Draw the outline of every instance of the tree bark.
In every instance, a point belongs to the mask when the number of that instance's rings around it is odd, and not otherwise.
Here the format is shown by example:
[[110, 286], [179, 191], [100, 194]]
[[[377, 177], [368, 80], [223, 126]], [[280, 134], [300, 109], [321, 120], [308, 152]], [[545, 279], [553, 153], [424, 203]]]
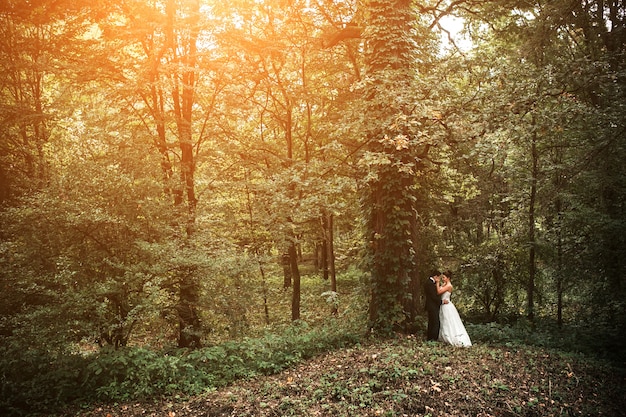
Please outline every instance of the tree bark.
[[[332, 292], [337, 292], [337, 286], [335, 266], [334, 245], [333, 220], [333, 217], [331, 213], [327, 213], [323, 214], [325, 226], [325, 237], [327, 253], [326, 258], [327, 262], [327, 266], [328, 276], [330, 280], [330, 288]], [[333, 305], [332, 314], [335, 315], [338, 313], [336, 305]]]
[[291, 287], [292, 282], [291, 260], [288, 250], [287, 253], [283, 253], [281, 256], [281, 263], [283, 270], [283, 288], [285, 289]]
[[529, 252], [528, 264], [529, 274], [527, 285], [527, 316], [529, 320], [534, 321], [534, 299], [536, 272], [536, 238], [535, 209], [537, 190], [538, 168], [537, 133], [533, 131], [531, 141], [531, 158], [532, 164], [530, 189], [528, 234]]
[[[189, 3], [189, 16], [186, 22], [186, 28], [189, 32], [188, 38], [184, 40], [185, 44], [182, 50], [187, 52], [182, 55], [178, 55], [178, 43], [174, 28], [174, 24], [176, 17], [176, 1], [168, 0], [166, 7], [169, 43], [174, 62], [178, 66], [178, 70], [171, 75], [173, 87], [172, 98], [178, 133], [178, 143], [181, 153], [180, 182], [187, 207], [184, 213], [185, 231], [187, 238], [191, 238], [195, 232], [197, 198], [195, 194], [195, 160], [192, 131], [193, 109], [195, 94], [196, 74], [197, 70], [196, 57], [198, 37], [199, 1], [195, 0]], [[177, 309], [179, 316], [179, 347], [197, 348], [201, 346], [200, 339], [200, 320], [197, 311], [197, 303], [200, 289], [194, 271], [184, 271], [179, 278], [179, 302]]]
[[290, 269], [292, 277], [293, 284], [292, 299], [292, 321], [299, 320], [300, 318], [300, 311], [301, 291], [300, 287], [301, 283], [301, 279], [298, 266], [297, 253], [295, 242], [290, 242], [288, 252], [290, 265]]

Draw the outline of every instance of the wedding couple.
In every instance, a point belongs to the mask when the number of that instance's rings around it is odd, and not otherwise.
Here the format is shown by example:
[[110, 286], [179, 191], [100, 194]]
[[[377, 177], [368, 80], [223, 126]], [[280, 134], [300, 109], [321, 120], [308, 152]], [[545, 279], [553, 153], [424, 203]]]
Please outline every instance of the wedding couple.
[[449, 273], [442, 273], [435, 271], [426, 282], [425, 286], [426, 306], [428, 317], [427, 340], [432, 341], [441, 341], [456, 346], [471, 346], [471, 341], [456, 308], [450, 300], [453, 287], [450, 281]]

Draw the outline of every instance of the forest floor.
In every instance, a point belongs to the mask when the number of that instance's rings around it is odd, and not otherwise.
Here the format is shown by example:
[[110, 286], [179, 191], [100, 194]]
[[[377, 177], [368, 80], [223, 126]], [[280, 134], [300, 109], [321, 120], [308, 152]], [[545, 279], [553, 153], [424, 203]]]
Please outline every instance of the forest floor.
[[240, 381], [232, 385], [193, 398], [110, 405], [99, 405], [77, 412], [67, 412], [62, 416], [91, 417], [163, 416], [172, 417], [207, 416], [433, 416], [626, 416], [626, 371], [622, 366], [559, 351], [519, 345], [503, 345], [477, 344], [469, 348], [458, 348], [408, 337], [401, 337], [393, 340], [377, 341], [327, 353], [278, 374]]

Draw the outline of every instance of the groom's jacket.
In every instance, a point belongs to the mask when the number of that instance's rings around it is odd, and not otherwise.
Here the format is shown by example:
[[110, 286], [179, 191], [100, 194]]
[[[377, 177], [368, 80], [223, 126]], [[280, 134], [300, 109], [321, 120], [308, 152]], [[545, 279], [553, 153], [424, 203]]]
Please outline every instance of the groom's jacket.
[[436, 283], [429, 278], [426, 279], [424, 287], [426, 300], [426, 310], [435, 309], [439, 309], [441, 302], [441, 297], [437, 293]]

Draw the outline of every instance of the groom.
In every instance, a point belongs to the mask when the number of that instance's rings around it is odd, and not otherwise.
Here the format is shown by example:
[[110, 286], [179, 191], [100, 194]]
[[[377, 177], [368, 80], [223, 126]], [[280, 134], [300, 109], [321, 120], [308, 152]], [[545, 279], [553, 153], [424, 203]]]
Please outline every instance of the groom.
[[426, 304], [425, 306], [427, 311], [428, 317], [427, 340], [432, 341], [437, 341], [438, 339], [440, 327], [439, 310], [442, 303], [447, 303], [447, 300], [442, 301], [440, 296], [437, 292], [436, 280], [440, 279], [441, 272], [435, 270], [426, 281], [424, 287], [424, 291], [426, 299]]

